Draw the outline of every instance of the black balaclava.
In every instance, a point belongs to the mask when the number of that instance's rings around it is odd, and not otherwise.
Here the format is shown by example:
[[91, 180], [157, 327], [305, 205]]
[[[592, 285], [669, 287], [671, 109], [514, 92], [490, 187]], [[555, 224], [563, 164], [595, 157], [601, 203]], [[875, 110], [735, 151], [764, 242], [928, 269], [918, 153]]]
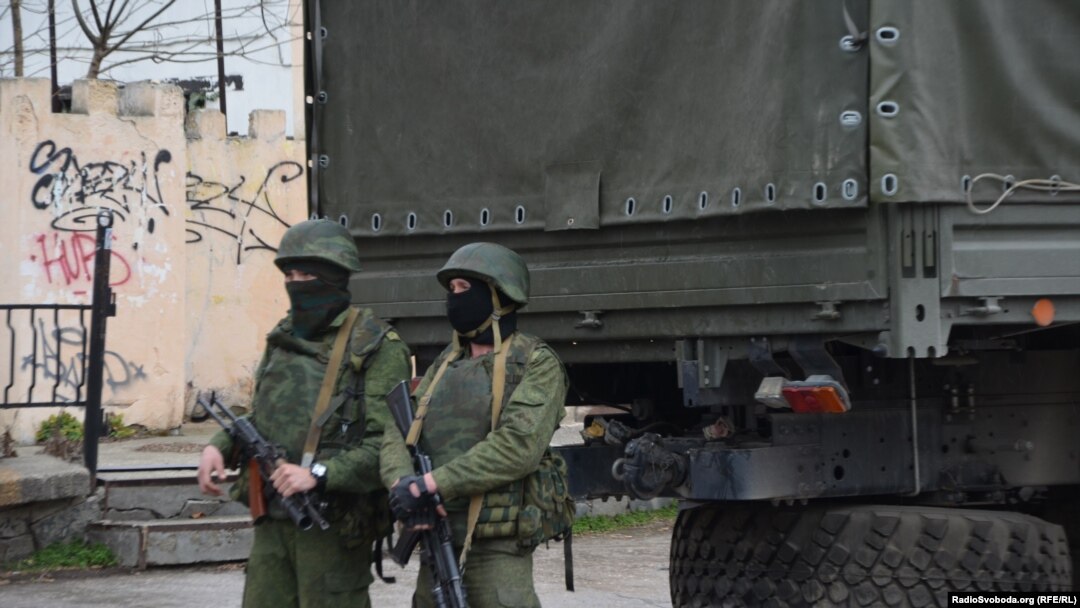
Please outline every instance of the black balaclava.
[[[465, 335], [480, 327], [491, 316], [493, 309], [490, 287], [483, 281], [466, 277], [471, 289], [461, 293], [447, 292], [447, 317], [452, 327], [464, 338], [476, 344], [493, 344], [494, 339], [493, 330], [490, 326], [471, 339]], [[500, 334], [504, 339], [516, 330], [516, 310], [499, 317]], [[505, 306], [513, 302], [501, 291], [496, 290], [501, 305]]]
[[334, 319], [350, 305], [350, 295], [348, 289], [349, 271], [333, 264], [315, 261], [299, 261], [281, 265], [283, 273], [295, 269], [315, 276], [317, 278], [306, 281], [289, 281], [285, 285], [291, 304], [290, 313], [294, 335], [302, 339], [310, 339], [327, 328]]

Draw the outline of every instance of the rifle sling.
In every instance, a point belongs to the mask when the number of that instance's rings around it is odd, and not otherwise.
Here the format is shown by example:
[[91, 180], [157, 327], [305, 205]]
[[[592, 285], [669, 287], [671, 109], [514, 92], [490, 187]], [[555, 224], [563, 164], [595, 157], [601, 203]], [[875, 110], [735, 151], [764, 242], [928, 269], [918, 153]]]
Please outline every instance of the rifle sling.
[[417, 445], [422, 431], [423, 423], [427, 413], [434, 389], [442, 378], [451, 363], [463, 353], [460, 343], [455, 333], [454, 340], [454, 347], [452, 351], [443, 361], [424, 394], [419, 400], [418, 407], [406, 439], [406, 446], [413, 447]]
[[[514, 336], [513, 333], [504, 343], [501, 339], [501, 334], [498, 319], [492, 324], [496, 354], [494, 358], [494, 366], [492, 378], [491, 432], [495, 431], [502, 408], [506, 377], [506, 362]], [[482, 509], [483, 493], [471, 496], [469, 504], [466, 535], [459, 561], [463, 570], [470, 549], [478, 520]], [[499, 309], [497, 295], [492, 287], [492, 297], [495, 310]]]
[[[513, 310], [512, 306], [502, 307], [494, 287], [489, 285], [494, 312], [489, 320], [493, 332], [495, 357], [492, 379], [491, 431], [495, 430], [502, 409], [506, 377], [506, 363], [514, 333], [503, 342], [498, 321], [501, 315]], [[451, 363], [461, 355], [463, 351], [459, 334], [455, 331], [453, 335], [453, 350], [443, 361], [424, 394], [420, 399], [416, 414], [406, 440], [408, 446], [417, 446], [433, 392]], [[459, 558], [459, 566], [463, 572], [483, 503], [483, 494], [478, 494], [471, 497], [468, 511], [467, 528], [464, 547]]]
[[359, 314], [359, 309], [350, 306], [348, 316], [339, 328], [336, 336], [312, 417], [312, 422], [305, 442], [300, 466], [308, 468], [312, 465], [321, 435], [323, 424], [319, 423], [328, 410], [338, 375], [352, 328]]

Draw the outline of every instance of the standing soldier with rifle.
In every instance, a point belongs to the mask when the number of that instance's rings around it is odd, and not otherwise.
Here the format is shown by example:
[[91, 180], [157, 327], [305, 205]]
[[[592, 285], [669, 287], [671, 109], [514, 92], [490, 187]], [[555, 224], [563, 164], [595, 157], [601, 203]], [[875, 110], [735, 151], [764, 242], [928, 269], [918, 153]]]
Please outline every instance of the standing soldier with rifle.
[[[572, 525], [573, 503], [567, 492], [564, 462], [547, 448], [563, 416], [568, 377], [554, 351], [538, 338], [516, 330], [517, 311], [528, 302], [529, 273], [522, 257], [507, 248], [492, 243], [473, 243], [457, 250], [436, 276], [447, 291], [447, 317], [454, 330], [452, 343], [437, 357], [416, 389], [416, 414], [407, 437], [388, 431], [384, 436], [381, 468], [384, 482], [390, 487], [393, 515], [408, 529], [425, 528], [433, 521], [435, 506], [445, 507], [464, 575], [465, 594], [470, 608], [502, 606], [540, 606], [533, 586], [532, 555], [535, 547], [546, 540], [562, 538]], [[422, 563], [413, 606], [427, 607], [435, 604], [431, 563]], [[431, 459], [432, 472], [417, 475], [407, 446], [416, 446]]]
[[[284, 455], [263, 486], [261, 476], [245, 462], [256, 454], [241, 454], [242, 433], [219, 432], [202, 452], [198, 475], [201, 491], [218, 496], [222, 491], [211, 478], [223, 479], [225, 463], [245, 465], [230, 495], [251, 505], [257, 520], [254, 543], [248, 563], [243, 605], [249, 608], [269, 606], [370, 606], [372, 542], [389, 530], [388, 498], [379, 478], [378, 454], [384, 430], [391, 425], [384, 395], [410, 375], [409, 350], [392, 329], [369, 310], [349, 306], [348, 277], [360, 267], [355, 242], [344, 225], [328, 220], [310, 220], [295, 225], [284, 234], [274, 262], [282, 270], [291, 305], [290, 313], [267, 335], [267, 346], [254, 378], [255, 388], [248, 422]], [[291, 520], [281, 500], [295, 495], [315, 498], [329, 527], [314, 526], [304, 530], [295, 515]], [[267, 497], [265, 517], [255, 510], [263, 497]]]

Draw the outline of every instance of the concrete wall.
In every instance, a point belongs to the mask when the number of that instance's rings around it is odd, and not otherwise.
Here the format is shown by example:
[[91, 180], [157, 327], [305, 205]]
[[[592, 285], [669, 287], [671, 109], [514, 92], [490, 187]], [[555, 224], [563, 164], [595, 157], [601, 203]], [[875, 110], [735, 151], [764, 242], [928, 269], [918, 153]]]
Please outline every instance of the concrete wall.
[[216, 389], [224, 403], [246, 403], [251, 393], [250, 379], [262, 350], [265, 335], [285, 313], [289, 306], [280, 271], [272, 263], [275, 249], [287, 227], [307, 217], [304, 142], [285, 138], [285, 114], [280, 111], [256, 111], [251, 113], [247, 138], [225, 138], [223, 115], [213, 110], [192, 115], [188, 121], [187, 230], [187, 303], [185, 335], [185, 370], [190, 382], [186, 409], [190, 413], [197, 390]]
[[[50, 113], [48, 80], [0, 80], [0, 260], [0, 303], [88, 303], [93, 267], [93, 217], [100, 206], [116, 213], [111, 274], [118, 313], [109, 320], [103, 401], [107, 410], [123, 413], [125, 422], [160, 428], [178, 427], [193, 389], [218, 389], [238, 399], [247, 392], [247, 379], [259, 356], [261, 338], [288, 307], [278, 274], [272, 265], [273, 250], [287, 226], [307, 216], [302, 143], [286, 139], [284, 112], [253, 112], [249, 138], [224, 138], [223, 117], [215, 111], [192, 117], [185, 132], [182, 95], [177, 87], [136, 82], [120, 89], [109, 81], [76, 81], [72, 114]], [[0, 392], [10, 386], [7, 401], [24, 400], [32, 383], [34, 400], [70, 398], [83, 382], [79, 346], [84, 329], [75, 315], [34, 319], [14, 313], [12, 331], [0, 332]], [[10, 428], [18, 441], [29, 442], [38, 423], [55, 409], [0, 410], [0, 431]], [[42, 354], [60, 353], [59, 363], [42, 361]]]

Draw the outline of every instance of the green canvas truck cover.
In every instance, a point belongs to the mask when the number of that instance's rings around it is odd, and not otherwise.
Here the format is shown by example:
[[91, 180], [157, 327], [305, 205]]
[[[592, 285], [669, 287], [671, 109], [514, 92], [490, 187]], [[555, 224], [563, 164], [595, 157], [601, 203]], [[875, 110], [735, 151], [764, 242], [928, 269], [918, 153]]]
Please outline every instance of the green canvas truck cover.
[[[1016, 178], [1080, 179], [1080, 6], [1075, 0], [818, 0], [708, 1], [596, 0], [416, 2], [389, 0], [334, 2], [309, 0], [308, 20], [325, 28], [312, 78], [315, 120], [313, 158], [319, 187], [318, 208], [323, 214], [350, 216], [356, 237], [496, 231], [591, 230], [622, 224], [667, 222], [771, 210], [857, 208], [876, 202], [963, 202], [965, 180], [986, 171]], [[1001, 183], [978, 182], [975, 200], [992, 201], [1001, 193]], [[1048, 193], [1020, 191], [1011, 200], [1062, 200]]]

